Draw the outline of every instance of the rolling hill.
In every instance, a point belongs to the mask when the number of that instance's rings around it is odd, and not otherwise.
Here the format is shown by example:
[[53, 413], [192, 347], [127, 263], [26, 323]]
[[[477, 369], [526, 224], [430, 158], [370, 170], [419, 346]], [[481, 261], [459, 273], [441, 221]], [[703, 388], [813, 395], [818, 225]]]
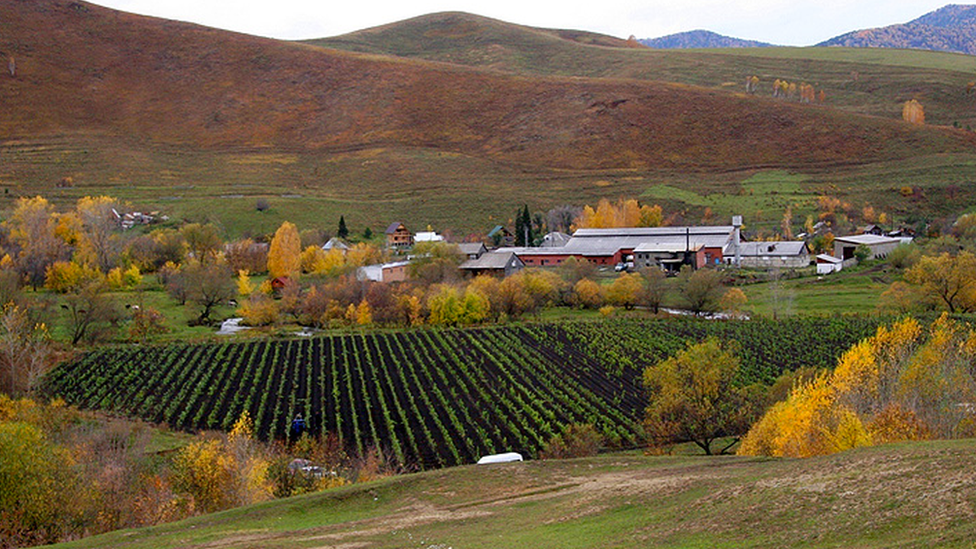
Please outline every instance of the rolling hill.
[[252, 547], [360, 547], [383, 548], [422, 547], [488, 548], [689, 547], [970, 547], [976, 532], [972, 508], [976, 493], [971, 474], [976, 441], [965, 440], [880, 446], [804, 460], [779, 460], [733, 457], [606, 455], [592, 458], [461, 467], [395, 477], [193, 518], [147, 529], [119, 531], [54, 546], [59, 548], [168, 549]]
[[976, 54], [976, 5], [948, 5], [907, 23], [850, 32], [823, 42], [819, 46], [838, 46], [868, 48], [894, 48], [957, 52], [971, 55]]
[[722, 48], [774, 47], [772, 44], [758, 41], [741, 39], [722, 35], [711, 31], [698, 29], [655, 38], [639, 39], [640, 43], [651, 48], [662, 49]]
[[[39, 0], [0, 3], [0, 56], [14, 62], [0, 77], [0, 103], [7, 109], [0, 121], [0, 185], [6, 189], [2, 200], [41, 192], [61, 202], [96, 193], [110, 193], [190, 219], [219, 221], [232, 233], [270, 230], [285, 217], [319, 225], [344, 213], [351, 224], [379, 226], [391, 216], [467, 231], [490, 225], [524, 202], [537, 209], [613, 195], [640, 195], [652, 183], [704, 179], [686, 174], [702, 173], [735, 187], [743, 177], [724, 175], [757, 169], [830, 170], [939, 157], [952, 164], [974, 151], [973, 133], [907, 125], [899, 121], [733, 93], [722, 83], [762, 67], [796, 81], [821, 71], [822, 62], [736, 56], [679, 58], [592, 33], [530, 29], [452, 14], [433, 16], [327, 42], [363, 49], [366, 53], [261, 38], [119, 12], [72, 0]], [[893, 111], [907, 93], [889, 65], [883, 68], [895, 89], [876, 87], [865, 95], [884, 96], [882, 110]], [[864, 68], [862, 82], [873, 87], [871, 66], [844, 63], [825, 70], [839, 80], [848, 79], [852, 68]], [[434, 59], [406, 59], [388, 46], [402, 33], [400, 50], [418, 42]], [[918, 86], [955, 87], [956, 72], [932, 70], [936, 77]], [[273, 197], [271, 215], [257, 216], [247, 199]], [[512, 63], [532, 51], [531, 70], [514, 70]], [[937, 122], [947, 116], [931, 106], [928, 119]], [[478, 50], [478, 33], [495, 38]]]

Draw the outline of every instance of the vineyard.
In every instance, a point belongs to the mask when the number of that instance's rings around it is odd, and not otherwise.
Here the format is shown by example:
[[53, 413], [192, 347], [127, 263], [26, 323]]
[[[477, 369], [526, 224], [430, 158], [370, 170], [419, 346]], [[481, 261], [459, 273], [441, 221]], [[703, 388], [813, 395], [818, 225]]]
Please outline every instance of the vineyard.
[[228, 429], [245, 410], [251, 414], [261, 438], [285, 438], [292, 417], [302, 414], [314, 432], [336, 432], [351, 451], [361, 453], [371, 447], [379, 448], [400, 463], [427, 468], [471, 462], [486, 454], [513, 450], [535, 456], [546, 440], [570, 422], [595, 424], [611, 446], [634, 446], [642, 440], [641, 418], [645, 400], [640, 383], [643, 368], [708, 335], [740, 341], [744, 382], [771, 382], [780, 372], [804, 366], [831, 367], [841, 352], [874, 330], [880, 320], [843, 318], [784, 321], [710, 322], [690, 320], [581, 322], [448, 330], [414, 330], [338, 335], [292, 340], [261, 340], [216, 344], [141, 346], [96, 350], [48, 374], [45, 391], [82, 407], [107, 410], [185, 429]]

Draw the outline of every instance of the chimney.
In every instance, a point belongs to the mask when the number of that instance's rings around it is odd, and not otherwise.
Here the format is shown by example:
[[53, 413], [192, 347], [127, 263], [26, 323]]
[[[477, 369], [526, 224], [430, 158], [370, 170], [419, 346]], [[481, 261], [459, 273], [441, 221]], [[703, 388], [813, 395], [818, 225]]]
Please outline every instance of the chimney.
[[736, 267], [740, 266], [741, 259], [740, 252], [740, 231], [742, 224], [742, 216], [733, 216], [732, 220], [732, 224], [734, 228], [733, 240], [734, 252], [734, 264]]

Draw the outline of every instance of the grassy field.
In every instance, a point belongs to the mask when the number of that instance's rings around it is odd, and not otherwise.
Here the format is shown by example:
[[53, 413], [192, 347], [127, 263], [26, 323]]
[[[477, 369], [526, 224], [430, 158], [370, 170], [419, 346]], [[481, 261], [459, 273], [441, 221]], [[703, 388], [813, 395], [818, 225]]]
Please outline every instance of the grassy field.
[[862, 267], [854, 267], [826, 276], [817, 276], [810, 272], [804, 277], [741, 286], [749, 301], [744, 309], [754, 314], [772, 317], [792, 316], [797, 314], [828, 315], [853, 314], [877, 314], [880, 295], [898, 278], [896, 274], [888, 271], [885, 264], [875, 264]]
[[117, 532], [57, 546], [67, 548], [176, 548], [451, 547], [457, 549], [513, 547], [577, 548], [604, 547], [971, 547], [976, 531], [973, 515], [976, 490], [972, 477], [976, 440], [882, 446], [804, 460], [777, 460], [735, 457], [645, 456], [633, 453], [563, 461], [539, 461], [491, 466], [468, 466], [404, 476], [234, 510], [149, 529]]
[[[941, 218], [976, 204], [976, 135], [962, 130], [911, 127], [897, 119], [904, 99], [920, 96], [932, 124], [976, 123], [971, 97], [963, 92], [973, 70], [965, 57], [881, 52], [882, 62], [866, 54], [783, 50], [759, 58], [737, 52], [667, 52], [621, 47], [621, 42], [584, 33], [531, 29], [467, 16], [431, 17], [322, 42], [368, 53], [353, 53], [258, 38], [117, 13], [84, 3], [70, 9], [60, 0], [0, 4], [0, 18], [7, 22], [0, 50], [24, 50], [17, 75], [0, 85], [0, 102], [12, 106], [0, 126], [0, 211], [8, 210], [14, 197], [42, 194], [64, 207], [84, 195], [110, 194], [131, 201], [135, 209], [156, 210], [176, 220], [217, 222], [229, 236], [267, 234], [287, 218], [303, 228], [334, 229], [341, 214], [356, 234], [400, 220], [412, 228], [431, 226], [460, 236], [486, 232], [526, 204], [534, 210], [631, 196], [659, 202], [677, 219], [696, 223], [707, 206], [720, 219], [743, 213], [749, 226], [775, 228], [788, 203], [800, 224], [818, 195], [831, 194], [851, 203], [852, 212], [867, 203], [899, 220], [909, 217]], [[802, 105], [739, 93], [745, 75], [758, 74], [766, 87], [775, 78], [810, 82], [827, 90], [826, 105]], [[921, 191], [907, 199], [898, 192], [905, 185]], [[64, 37], [55, 49], [46, 38], [56, 31]], [[265, 198], [272, 208], [261, 214], [253, 206]], [[444, 62], [379, 55], [378, 51]]]

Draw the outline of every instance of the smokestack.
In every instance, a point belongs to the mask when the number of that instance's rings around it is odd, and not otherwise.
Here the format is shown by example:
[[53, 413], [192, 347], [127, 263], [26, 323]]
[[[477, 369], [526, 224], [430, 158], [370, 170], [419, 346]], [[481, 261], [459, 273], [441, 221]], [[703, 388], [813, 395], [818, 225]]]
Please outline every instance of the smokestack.
[[741, 259], [740, 254], [740, 231], [742, 224], [742, 216], [733, 216], [732, 220], [732, 224], [734, 228], [733, 242], [734, 250], [734, 265], [739, 268]]

